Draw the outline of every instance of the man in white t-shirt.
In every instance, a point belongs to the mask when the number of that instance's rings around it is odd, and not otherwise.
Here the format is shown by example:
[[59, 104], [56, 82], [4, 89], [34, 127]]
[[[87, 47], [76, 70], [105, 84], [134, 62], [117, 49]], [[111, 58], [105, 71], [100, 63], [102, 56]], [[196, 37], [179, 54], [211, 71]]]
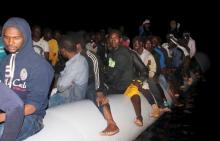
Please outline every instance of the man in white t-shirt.
[[33, 26], [32, 31], [33, 46], [36, 52], [37, 53], [42, 56], [48, 60], [49, 58], [49, 46], [47, 41], [46, 41], [42, 38], [41, 38], [42, 36], [41, 27], [37, 25], [35, 26]]
[[155, 60], [153, 56], [148, 50], [144, 49], [143, 44], [143, 43], [140, 37], [135, 37], [133, 40], [133, 48], [138, 54], [145, 65], [146, 66], [148, 67], [149, 75], [148, 73], [149, 78], [153, 78], [156, 72], [156, 64]]

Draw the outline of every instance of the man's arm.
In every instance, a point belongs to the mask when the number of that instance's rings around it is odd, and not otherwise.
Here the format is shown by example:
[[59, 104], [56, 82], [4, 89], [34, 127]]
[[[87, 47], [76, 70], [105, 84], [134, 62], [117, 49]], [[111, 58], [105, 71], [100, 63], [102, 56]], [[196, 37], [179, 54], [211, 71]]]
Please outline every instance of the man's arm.
[[72, 74], [68, 68], [68, 70], [66, 69], [63, 71], [66, 73], [61, 74], [58, 79], [57, 82], [57, 90], [60, 92], [62, 92], [71, 87], [74, 85], [74, 80], [75, 70], [73, 70], [74, 73]]
[[[30, 104], [26, 104], [24, 108], [24, 114], [25, 116], [33, 114], [36, 110], [35, 106], [34, 106]], [[0, 113], [0, 123], [5, 121], [6, 118], [6, 114], [4, 113]]]

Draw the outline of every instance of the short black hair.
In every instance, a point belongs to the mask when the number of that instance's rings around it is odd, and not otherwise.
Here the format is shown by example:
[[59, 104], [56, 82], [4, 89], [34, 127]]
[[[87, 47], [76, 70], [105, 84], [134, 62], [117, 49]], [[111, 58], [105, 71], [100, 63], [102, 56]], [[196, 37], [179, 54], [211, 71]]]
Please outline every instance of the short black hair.
[[109, 37], [114, 33], [119, 35], [119, 38], [123, 37], [122, 36], [122, 34], [119, 30], [115, 29], [112, 29], [109, 33]]
[[61, 38], [60, 42], [59, 43], [59, 47], [62, 48], [63, 48], [70, 52], [77, 52], [77, 46], [76, 48], [77, 42], [77, 41], [74, 36], [67, 35], [63, 35]]

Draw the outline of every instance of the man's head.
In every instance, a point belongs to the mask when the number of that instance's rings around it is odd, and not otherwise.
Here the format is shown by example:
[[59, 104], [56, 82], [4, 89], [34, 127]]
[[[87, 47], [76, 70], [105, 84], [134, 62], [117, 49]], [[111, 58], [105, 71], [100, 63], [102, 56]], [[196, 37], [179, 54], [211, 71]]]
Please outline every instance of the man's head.
[[3, 39], [5, 46], [6, 50], [10, 52], [11, 53], [15, 53], [21, 48], [22, 48], [24, 42], [24, 38], [22, 33], [21, 32], [20, 30], [15, 27], [9, 27], [5, 28], [5, 29], [3, 33]]
[[143, 27], [145, 30], [150, 28], [151, 24], [149, 19], [144, 19], [146, 20], [142, 23]]
[[189, 40], [190, 38], [190, 32], [188, 31], [184, 31], [183, 33], [183, 37], [185, 40]]
[[161, 38], [158, 36], [153, 36], [151, 40], [152, 44], [152, 46], [153, 48], [159, 46], [161, 42]]
[[140, 54], [142, 54], [143, 50], [143, 43], [142, 39], [138, 36], [134, 37], [132, 41], [133, 45], [133, 49], [139, 53]]
[[48, 28], [45, 28], [43, 32], [44, 34], [43, 33], [44, 40], [48, 41], [52, 39], [53, 38], [52, 33], [52, 29]]
[[151, 37], [147, 37], [149, 38], [145, 38], [144, 41], [144, 48], [150, 51], [152, 50], [152, 46]]
[[118, 48], [119, 44], [120, 46], [121, 40], [121, 35], [120, 31], [116, 30], [112, 30], [109, 35], [109, 39], [110, 47], [114, 48]]
[[77, 43], [75, 39], [73, 39], [75, 38], [68, 35], [63, 35], [61, 38], [59, 46], [60, 48], [60, 52], [63, 57], [66, 58], [70, 59], [72, 56], [72, 55], [77, 53]]
[[171, 20], [170, 22], [170, 26], [171, 30], [173, 30], [177, 28], [177, 24], [176, 20]]
[[35, 41], [39, 41], [42, 36], [42, 30], [40, 26], [38, 25], [34, 25], [32, 28], [32, 36]]
[[2, 34], [2, 35], [6, 50], [7, 50], [11, 53], [14, 53], [20, 51], [20, 49], [27, 45], [31, 46], [32, 45], [31, 32], [29, 24], [25, 20], [21, 18], [14, 17], [7, 20], [3, 27]]

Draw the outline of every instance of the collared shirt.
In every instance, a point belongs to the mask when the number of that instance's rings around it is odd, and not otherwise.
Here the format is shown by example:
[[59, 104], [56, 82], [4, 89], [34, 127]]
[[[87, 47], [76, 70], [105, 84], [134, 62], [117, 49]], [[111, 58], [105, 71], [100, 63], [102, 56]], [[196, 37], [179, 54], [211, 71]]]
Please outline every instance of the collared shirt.
[[64, 70], [60, 73], [60, 77], [58, 78], [57, 87], [57, 88], [59, 92], [63, 92], [75, 85], [79, 86], [79, 87], [83, 85], [88, 83], [88, 64], [86, 60], [82, 55], [78, 53], [76, 55], [66, 62]]

